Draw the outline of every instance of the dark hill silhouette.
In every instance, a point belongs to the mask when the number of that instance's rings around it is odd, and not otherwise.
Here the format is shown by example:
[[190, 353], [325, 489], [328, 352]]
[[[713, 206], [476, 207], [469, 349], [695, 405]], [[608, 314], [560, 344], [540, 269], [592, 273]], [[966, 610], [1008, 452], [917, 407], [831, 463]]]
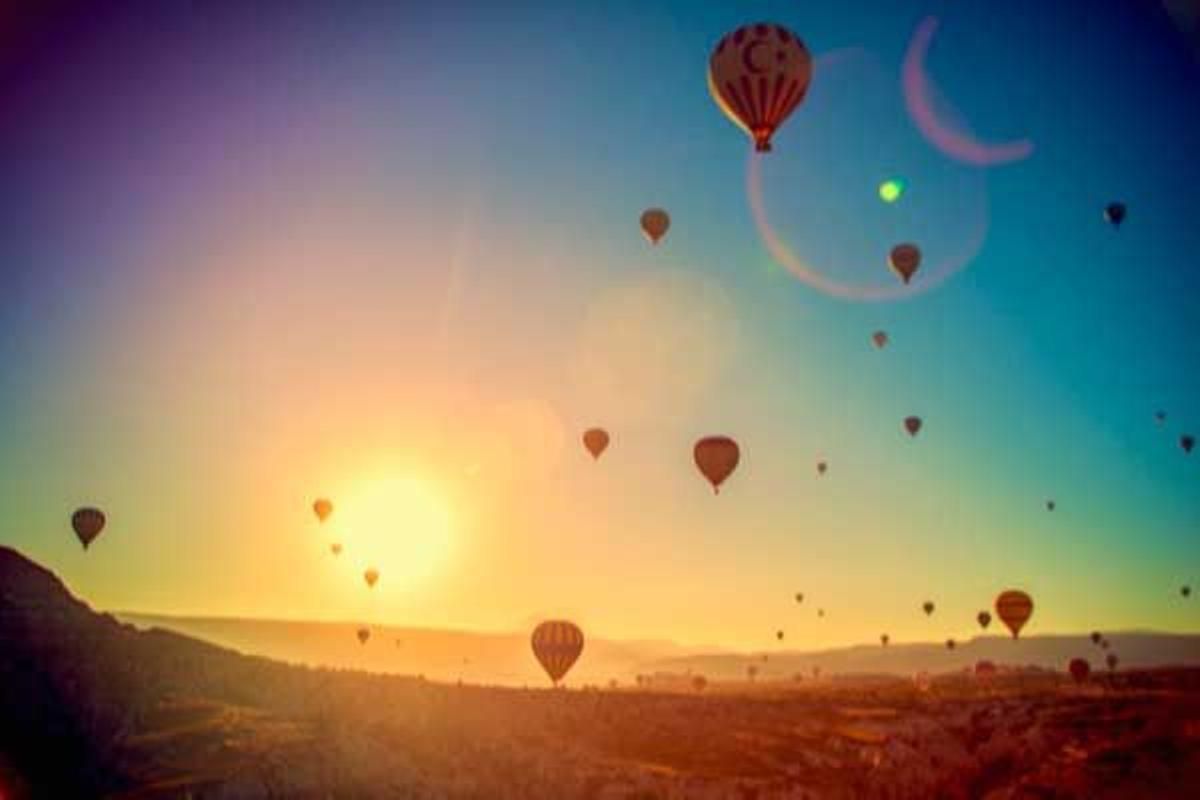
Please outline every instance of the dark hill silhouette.
[[0, 547], [0, 795], [6, 800], [112, 797], [117, 798], [529, 798], [689, 797], [697, 800], [880, 797], [1192, 797], [1200, 777], [1200, 670], [1163, 670], [1101, 675], [1080, 688], [1060, 673], [999, 677], [985, 684], [952, 674], [924, 687], [892, 677], [865, 681], [739, 684], [711, 680], [704, 692], [653, 685], [652, 690], [523, 690], [440, 684], [405, 677], [293, 666], [242, 655], [171, 632], [135, 629], [80, 603], [55, 576], [11, 550]]

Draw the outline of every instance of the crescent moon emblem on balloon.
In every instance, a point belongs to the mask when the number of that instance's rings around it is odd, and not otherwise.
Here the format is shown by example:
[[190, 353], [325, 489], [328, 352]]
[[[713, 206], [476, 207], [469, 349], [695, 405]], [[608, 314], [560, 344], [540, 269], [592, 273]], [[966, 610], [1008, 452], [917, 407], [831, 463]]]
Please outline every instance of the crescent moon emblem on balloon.
[[743, 52], [743, 65], [750, 74], [760, 74], [766, 71], [765, 68], [757, 67], [754, 62], [754, 52], [756, 48], [767, 45], [766, 41], [756, 40], [746, 46]]
[[934, 109], [934, 98], [936, 90], [925, 69], [925, 59], [938, 23], [935, 17], [927, 17], [917, 26], [904, 58], [902, 70], [902, 85], [907, 110], [923, 136], [945, 154], [959, 161], [978, 166], [983, 166], [1014, 162], [1028, 157], [1033, 149], [1033, 143], [1026, 138], [999, 143], [983, 142], [939, 118]]

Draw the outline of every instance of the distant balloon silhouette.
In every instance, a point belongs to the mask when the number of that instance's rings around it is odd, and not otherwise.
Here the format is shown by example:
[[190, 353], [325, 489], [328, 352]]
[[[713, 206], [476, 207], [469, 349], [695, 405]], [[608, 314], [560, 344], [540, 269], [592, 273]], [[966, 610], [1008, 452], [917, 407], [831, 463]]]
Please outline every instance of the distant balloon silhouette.
[[935, 604], [931, 601], [925, 601], [922, 606], [924, 613], [928, 616], [932, 614], [935, 609]]
[[708, 436], [697, 441], [694, 447], [694, 460], [700, 471], [713, 487], [714, 494], [718, 493], [721, 485], [737, 467], [740, 459], [740, 449], [733, 439], [723, 436]]
[[343, 549], [342, 544], [334, 542], [336, 543], [331, 543], [330, 547], [331, 553], [335, 556], [340, 555]]
[[584, 432], [582, 439], [586, 449], [590, 452], [594, 459], [598, 459], [608, 446], [610, 441], [609, 435], [605, 430], [598, 428], [591, 428]]
[[1077, 684], [1083, 683], [1088, 677], [1090, 673], [1090, 665], [1084, 658], [1074, 658], [1069, 661], [1068, 670]]
[[990, 613], [985, 610], [978, 612], [976, 619], [982, 629], [986, 630], [990, 624], [992, 618]]
[[1106, 663], [1110, 671], [1114, 671], [1119, 664], [1119, 660], [1118, 656], [1114, 653], [1109, 653], [1106, 657]]
[[1185, 434], [1180, 436], [1179, 441], [1180, 446], [1184, 451], [1186, 453], [1190, 454], [1194, 447], [1195, 441], [1192, 435]]
[[819, 608], [817, 611], [817, 615], [819, 618], [823, 618], [825, 614], [825, 612], [823, 608]]
[[803, 602], [804, 598], [804, 593], [798, 591], [795, 595], [795, 601], [799, 604]]
[[1165, 411], [1157, 411], [1154, 416], [1155, 422], [1160, 426], [1164, 424], [1167, 416]]
[[103, 512], [96, 508], [90, 507], [84, 507], [77, 510], [72, 514], [71, 520], [72, 528], [83, 547], [86, 551], [92, 542], [99, 536], [106, 524], [106, 518]]
[[370, 630], [366, 627], [358, 629], [358, 630], [356, 635], [361, 644], [365, 645], [371, 634]]
[[916, 437], [923, 425], [922, 418], [915, 416], [907, 416], [904, 421], [904, 427], [910, 436]]
[[776, 633], [776, 637], [778, 641], [782, 641], [784, 637], [784, 631], [780, 630], [779, 629]]
[[879, 330], [872, 333], [872, 341], [876, 349], [882, 349], [889, 343], [889, 336], [885, 331]]
[[1180, 588], [1180, 592], [1183, 597], [1189, 597], [1191, 593], [1191, 588], [1189, 585], [1185, 585]]
[[579, 627], [570, 621], [562, 620], [551, 620], [543, 622], [536, 627], [531, 637], [531, 645], [536, 658], [556, 686], [572, 667], [582, 652], [584, 645], [584, 636]]
[[721, 38], [710, 57], [707, 79], [710, 92], [721, 111], [752, 138], [757, 152], [770, 152], [772, 135], [805, 97], [812, 75], [812, 58], [802, 39], [779, 25], [760, 23], [741, 27]]
[[1033, 601], [1027, 593], [1019, 590], [1006, 590], [996, 598], [995, 607], [997, 614], [1011, 632], [1014, 639], [1018, 638], [1020, 631], [1028, 621], [1032, 614], [1033, 608]]
[[892, 271], [901, 278], [904, 284], [909, 284], [912, 278], [916, 274], [921, 262], [921, 253], [918, 247], [910, 243], [904, 243], [894, 246], [889, 254], [888, 263]]
[[1108, 650], [1110, 646], [1110, 642], [1106, 638], [1102, 638], [1100, 645], [1103, 650]]
[[1126, 207], [1124, 203], [1120, 202], [1112, 202], [1105, 207], [1104, 214], [1104, 219], [1115, 228], [1119, 228], [1126, 216]]
[[663, 237], [670, 227], [670, 218], [668, 213], [660, 208], [650, 208], [643, 212], [640, 219], [641, 227], [645, 236], [651, 243], [656, 245]]
[[956, 641], [952, 638], [946, 640], [946, 648], [949, 650], [954, 650], [956, 646]]
[[365, 581], [369, 588], [373, 588], [377, 582], [380, 576], [378, 570], [374, 568], [368, 568], [363, 575]]
[[703, 691], [707, 685], [707, 679], [702, 675], [695, 675], [692, 679], [692, 688], [698, 693]]
[[322, 498], [314, 501], [313, 506], [313, 510], [315, 514], [322, 523], [329, 517], [333, 510], [333, 505], [331, 501], [327, 499]]
[[1101, 632], [1095, 631], [1091, 633], [1090, 637], [1092, 644], [1097, 645], [1101, 642], [1102, 637]]
[[880, 636], [881, 645], [885, 647], [889, 645], [890, 639], [888, 634], [885, 633]]
[[1052, 500], [1046, 500], [1046, 506], [1047, 510], [1053, 512], [1056, 508], [1056, 501]]
[[821, 460], [817, 462], [817, 470], [819, 475], [825, 475], [828, 466], [826, 461]]

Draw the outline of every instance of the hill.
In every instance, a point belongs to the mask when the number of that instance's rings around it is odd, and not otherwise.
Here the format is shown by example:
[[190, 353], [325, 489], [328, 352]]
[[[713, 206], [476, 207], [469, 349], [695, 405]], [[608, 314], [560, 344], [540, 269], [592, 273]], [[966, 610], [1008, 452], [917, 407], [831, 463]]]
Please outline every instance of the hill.
[[79, 602], [52, 574], [9, 549], [0, 548], [0, 795], [9, 800], [37, 798], [559, 798], [668, 798], [782, 800], [786, 798], [915, 797], [1192, 797], [1200, 783], [1200, 669], [1142, 670], [1099, 676], [1078, 687], [1059, 672], [1002, 676], [986, 683], [953, 674], [922, 685], [906, 680], [743, 684], [717, 682], [704, 691], [525, 690], [449, 685], [392, 675], [293, 666], [239, 654], [171, 632], [138, 630]]

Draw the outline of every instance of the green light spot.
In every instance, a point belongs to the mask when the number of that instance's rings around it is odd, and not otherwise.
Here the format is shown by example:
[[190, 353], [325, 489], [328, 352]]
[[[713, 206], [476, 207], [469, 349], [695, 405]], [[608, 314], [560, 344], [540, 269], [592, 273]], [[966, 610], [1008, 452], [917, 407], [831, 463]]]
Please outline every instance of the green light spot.
[[904, 193], [907, 187], [907, 182], [902, 178], [897, 177], [889, 179], [880, 184], [878, 191], [880, 198], [885, 202], [890, 204], [896, 202]]

